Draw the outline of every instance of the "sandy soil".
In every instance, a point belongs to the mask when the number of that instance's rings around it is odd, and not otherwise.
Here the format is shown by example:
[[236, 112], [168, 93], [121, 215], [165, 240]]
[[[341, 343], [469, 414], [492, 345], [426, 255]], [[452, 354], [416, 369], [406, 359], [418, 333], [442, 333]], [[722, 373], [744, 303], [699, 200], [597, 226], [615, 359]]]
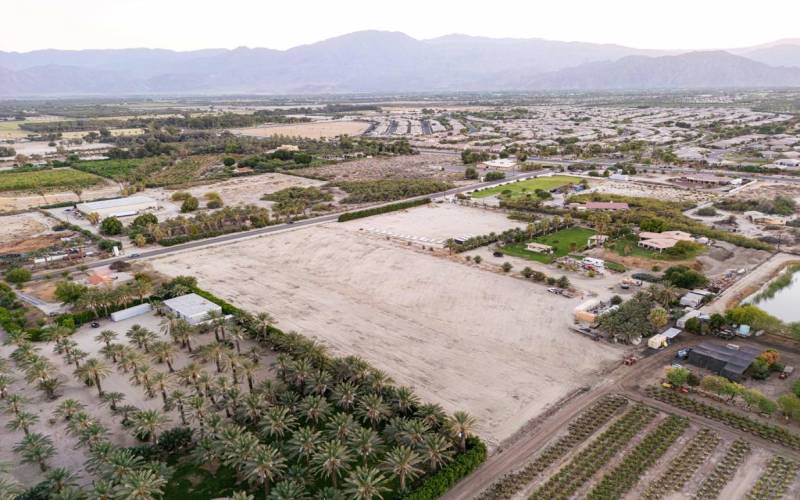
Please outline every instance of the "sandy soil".
[[651, 197], [666, 201], [683, 202], [690, 201], [698, 204], [712, 201], [718, 198], [721, 194], [713, 192], [705, 192], [678, 188], [670, 186], [647, 183], [625, 182], [610, 182], [604, 182], [592, 189], [592, 192], [629, 196], [644, 197]]
[[[218, 192], [226, 205], [251, 204], [267, 206], [272, 204], [260, 200], [261, 196], [291, 187], [322, 186], [325, 182], [301, 177], [276, 173], [268, 173], [258, 175], [234, 178], [217, 183], [198, 186], [185, 190], [204, 201], [204, 195], [209, 192]], [[168, 199], [175, 191], [166, 191], [162, 190], [164, 198]]]
[[[197, 277], [201, 286], [251, 311], [269, 310], [284, 330], [295, 330], [318, 338], [338, 352], [361, 355], [394, 377], [399, 383], [414, 386], [422, 398], [442, 404], [448, 410], [464, 409], [479, 418], [478, 432], [494, 445], [572, 390], [591, 381], [619, 355], [615, 349], [568, 333], [573, 303], [546, 293], [542, 287], [403, 248], [385, 240], [364, 237], [349, 228], [331, 224], [169, 256], [153, 261], [154, 269], [169, 275], [191, 274]], [[348, 225], [361, 225], [364, 221], [354, 221]]]
[[58, 222], [37, 212], [31, 212], [0, 217], [0, 254], [31, 251], [49, 246], [58, 240], [59, 236], [51, 231], [52, 226]]
[[[33, 207], [71, 201], [78, 202], [78, 198], [73, 192], [53, 192], [45, 194], [44, 198], [37, 194], [20, 192], [14, 193], [8, 192], [0, 196], [0, 212], [10, 212], [27, 209]], [[85, 190], [82, 194], [82, 199], [85, 201], [100, 198], [105, 198], [119, 196], [119, 186], [109, 183], [104, 185], [99, 185]]]
[[445, 157], [436, 154], [420, 153], [422, 154], [385, 157], [367, 158], [316, 167], [294, 170], [296, 174], [333, 181], [357, 180], [398, 179], [427, 178], [455, 181], [463, 180], [463, 168], [457, 173], [449, 171], [444, 167], [461, 161], [456, 157]]
[[[47, 435], [52, 439], [58, 453], [48, 462], [51, 467], [65, 467], [81, 476], [80, 483], [86, 484], [91, 481], [90, 475], [83, 471], [83, 465], [88, 457], [84, 449], [76, 447], [77, 439], [66, 432], [66, 424], [61, 420], [50, 422], [54, 409], [65, 399], [70, 398], [79, 400], [86, 405], [86, 411], [108, 427], [110, 439], [119, 446], [132, 446], [138, 443], [129, 430], [121, 426], [119, 417], [114, 417], [106, 406], [101, 405], [95, 388], [87, 386], [73, 376], [74, 367], [65, 365], [61, 357], [53, 353], [53, 343], [42, 343], [40, 353], [50, 359], [59, 370], [63, 386], [59, 393], [60, 397], [54, 401], [47, 400], [40, 391], [32, 389], [25, 384], [24, 375], [18, 372], [13, 374], [17, 381], [12, 385], [13, 391], [23, 392], [29, 399], [25, 407], [26, 411], [35, 412], [41, 419], [31, 430]], [[93, 340], [98, 332], [105, 329], [110, 329], [119, 333], [118, 343], [129, 343], [124, 333], [137, 323], [159, 335], [160, 318], [151, 313], [115, 323], [102, 319], [100, 328], [82, 327], [70, 338], [92, 357], [104, 358], [99, 352], [102, 345]], [[21, 463], [12, 448], [22, 439], [22, 433], [3, 430], [0, 434], [0, 463], [15, 463], [12, 474], [18, 481], [30, 486], [43, 479], [38, 467]], [[129, 380], [129, 376], [112, 367], [112, 374], [103, 381], [103, 390], [123, 392], [126, 396], [125, 404], [131, 404], [141, 409], [162, 409], [161, 397], [147, 398], [143, 387], [133, 385]], [[273, 360], [272, 353], [261, 351], [261, 373], [257, 374], [256, 381], [272, 376], [269, 367]], [[178, 351], [174, 365], [177, 371], [192, 360], [185, 351]], [[215, 341], [212, 333], [194, 337], [194, 345], [200, 345]], [[0, 356], [7, 357], [13, 350], [12, 346], [0, 344]], [[173, 425], [179, 425], [180, 419], [177, 409], [169, 414]], [[202, 365], [208, 373], [215, 375], [214, 362]], [[0, 413], [0, 425], [4, 426], [11, 419], [6, 413]], [[244, 353], [255, 345], [246, 339], [241, 345]], [[153, 369], [167, 372], [167, 366], [151, 363]]]
[[258, 127], [231, 129], [231, 133], [242, 135], [258, 137], [266, 137], [277, 135], [310, 138], [310, 139], [331, 138], [345, 134], [353, 136], [360, 135], [367, 130], [369, 126], [369, 122], [351, 121], [326, 121], [319, 122], [273, 125], [269, 125]]
[[751, 454], [737, 470], [737, 472], [723, 489], [718, 498], [723, 499], [735, 499], [746, 498], [748, 493], [752, 488], [758, 479], [762, 471], [771, 457], [771, 453], [763, 449], [755, 448]]
[[462, 206], [452, 203], [428, 204], [418, 209], [395, 212], [378, 217], [367, 218], [344, 226], [348, 229], [362, 231], [372, 234], [411, 241], [427, 242], [441, 245], [449, 238], [467, 235], [479, 235], [502, 231], [515, 227], [524, 227], [524, 224], [510, 220], [504, 213]]

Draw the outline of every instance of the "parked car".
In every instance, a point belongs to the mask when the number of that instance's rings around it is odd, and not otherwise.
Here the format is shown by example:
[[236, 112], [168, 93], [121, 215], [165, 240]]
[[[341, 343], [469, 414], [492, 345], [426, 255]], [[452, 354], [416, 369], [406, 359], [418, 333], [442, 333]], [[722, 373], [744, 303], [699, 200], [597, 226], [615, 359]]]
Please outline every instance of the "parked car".
[[679, 359], [687, 359], [689, 354], [692, 350], [691, 348], [685, 348], [687, 349], [682, 349], [677, 352], [675, 357]]
[[504, 256], [503, 252], [499, 251], [494, 251], [493, 254], [494, 257], [502, 257]]

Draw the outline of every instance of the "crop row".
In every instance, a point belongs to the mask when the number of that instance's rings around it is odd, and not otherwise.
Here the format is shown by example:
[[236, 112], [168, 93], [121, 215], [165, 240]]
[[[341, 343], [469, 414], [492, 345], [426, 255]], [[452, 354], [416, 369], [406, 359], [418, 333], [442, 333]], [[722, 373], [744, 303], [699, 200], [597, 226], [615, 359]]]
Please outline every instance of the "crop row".
[[751, 451], [751, 447], [749, 443], [740, 439], [736, 439], [731, 445], [722, 459], [702, 483], [694, 497], [694, 500], [713, 500], [717, 498], [722, 490], [731, 479], [738, 468], [739, 468]]
[[533, 493], [529, 499], [534, 500], [566, 499], [570, 497], [643, 429], [650, 422], [655, 418], [656, 412], [651, 408], [641, 405], [636, 405], [612, 425]]
[[646, 390], [648, 396], [695, 414], [718, 421], [742, 431], [747, 432], [773, 442], [793, 449], [800, 450], [800, 436], [784, 428], [764, 423], [734, 412], [700, 402], [682, 394], [659, 387], [650, 386]]
[[537, 458], [521, 469], [505, 475], [495, 482], [477, 498], [483, 500], [508, 499], [539, 475], [548, 467], [594, 433], [607, 422], [623, 407], [627, 404], [627, 399], [621, 396], [609, 395], [603, 398], [581, 413], [568, 427], [569, 432], [544, 450]]
[[652, 431], [632, 450], [627, 454], [619, 465], [605, 475], [599, 483], [588, 493], [587, 498], [595, 500], [606, 500], [620, 498], [637, 484], [643, 473], [659, 459], [688, 428], [689, 422], [687, 418], [672, 415], [668, 417]]
[[672, 460], [667, 469], [661, 477], [649, 485], [642, 497], [647, 500], [653, 500], [662, 498], [673, 492], [679, 491], [706, 460], [720, 442], [719, 437], [709, 429], [702, 429], [686, 446], [681, 454]]
[[797, 463], [779, 456], [770, 460], [767, 466], [747, 496], [748, 500], [763, 500], [780, 499], [784, 494], [797, 475], [798, 467]]

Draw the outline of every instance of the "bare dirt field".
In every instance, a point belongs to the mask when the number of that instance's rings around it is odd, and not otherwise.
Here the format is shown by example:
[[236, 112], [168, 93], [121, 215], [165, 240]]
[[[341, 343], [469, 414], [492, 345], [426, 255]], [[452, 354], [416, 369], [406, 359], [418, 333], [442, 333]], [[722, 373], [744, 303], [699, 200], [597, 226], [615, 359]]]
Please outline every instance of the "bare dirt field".
[[448, 171], [443, 167], [461, 162], [455, 157], [445, 157], [441, 155], [422, 153], [415, 155], [408, 155], [389, 157], [368, 158], [316, 167], [294, 170], [295, 174], [333, 181], [356, 180], [405, 179], [427, 178], [454, 181], [463, 180], [463, 169], [456, 173]]
[[[610, 345], [599, 344], [568, 332], [573, 303], [548, 293], [540, 286], [432, 256], [383, 239], [369, 238], [342, 224], [329, 224], [163, 257], [152, 262], [154, 269], [168, 275], [195, 275], [202, 287], [253, 312], [268, 311], [276, 317], [279, 327], [316, 337], [337, 352], [362, 356], [403, 384], [413, 386], [423, 399], [442, 404], [449, 411], [463, 409], [479, 418], [478, 431], [493, 447], [574, 389], [592, 383], [619, 358], [620, 352]], [[365, 221], [352, 221], [349, 226], [363, 225]]]
[[599, 184], [591, 190], [593, 192], [640, 197], [647, 197], [656, 198], [665, 201], [703, 203], [716, 200], [721, 194], [714, 192], [706, 192], [686, 189], [682, 189], [670, 186], [650, 183], [622, 182], [607, 181]]
[[462, 206], [451, 203], [433, 203], [416, 209], [396, 212], [377, 217], [369, 218], [343, 226], [348, 229], [362, 231], [371, 234], [405, 240], [434, 243], [441, 245], [449, 238], [468, 235], [480, 235], [492, 232], [499, 232], [516, 227], [524, 227], [524, 224], [510, 220], [504, 213]]
[[[291, 187], [299, 187], [322, 186], [325, 182], [301, 177], [275, 173], [268, 173], [257, 175], [234, 178], [220, 182], [193, 187], [189, 189], [182, 189], [203, 200], [206, 193], [213, 192], [219, 193], [223, 201], [227, 205], [252, 204], [264, 206], [272, 205], [271, 203], [259, 200], [263, 195]], [[152, 194], [157, 198], [167, 200], [176, 190], [153, 190]]]
[[12, 215], [0, 216], [0, 254], [26, 252], [49, 246], [54, 239], [58, 239], [57, 235], [53, 233], [50, 228], [58, 222], [37, 212], [31, 212]]
[[230, 129], [233, 134], [257, 137], [268, 137], [276, 135], [308, 138], [312, 139], [331, 138], [344, 134], [353, 136], [360, 135], [367, 130], [369, 126], [369, 122], [353, 121], [324, 121], [319, 122], [273, 125], [234, 129]]
[[[40, 195], [32, 193], [20, 192], [14, 193], [8, 192], [0, 197], [0, 212], [11, 212], [28, 209], [33, 207], [71, 201], [78, 203], [78, 198], [73, 192], [56, 192], [48, 193], [43, 197]], [[81, 198], [85, 201], [100, 198], [119, 196], [119, 185], [108, 183], [110, 184], [100, 185], [84, 190]]]

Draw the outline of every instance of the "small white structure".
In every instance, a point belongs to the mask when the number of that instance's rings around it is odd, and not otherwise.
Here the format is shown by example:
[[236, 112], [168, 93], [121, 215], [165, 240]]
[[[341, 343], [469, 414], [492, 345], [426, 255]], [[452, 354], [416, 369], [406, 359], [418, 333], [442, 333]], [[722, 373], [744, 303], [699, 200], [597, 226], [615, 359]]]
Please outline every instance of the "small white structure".
[[190, 324], [195, 325], [203, 322], [207, 320], [210, 313], [221, 313], [222, 310], [220, 306], [194, 293], [188, 294], [164, 301], [163, 306], [177, 317], [185, 320]]
[[516, 165], [516, 160], [509, 158], [500, 158], [498, 159], [490, 160], [482, 162], [481, 165], [485, 168], [495, 169], [502, 170], [508, 170], [513, 169]]
[[703, 301], [705, 297], [704, 295], [692, 292], [690, 292], [682, 296], [680, 300], [680, 304], [687, 307], [696, 308], [702, 305]]
[[786, 158], [782, 159], [775, 160], [773, 164], [781, 168], [800, 168], [800, 159]]
[[144, 303], [139, 305], [128, 308], [115, 312], [111, 314], [111, 319], [113, 322], [117, 322], [151, 312], [153, 307], [148, 303]]
[[667, 337], [662, 334], [656, 334], [649, 338], [647, 343], [649, 348], [655, 349], [659, 349], [667, 346]]
[[535, 242], [531, 242], [526, 245], [527, 250], [535, 253], [546, 254], [552, 254], [554, 250], [552, 246]]
[[587, 267], [599, 272], [604, 272], [605, 268], [605, 260], [589, 257], [585, 257], [582, 261], [583, 266]]
[[629, 175], [625, 174], [614, 173], [609, 176], [609, 179], [615, 181], [626, 182], [630, 180], [630, 179]]
[[159, 206], [155, 199], [145, 196], [133, 196], [129, 197], [108, 200], [80, 203], [76, 207], [82, 214], [98, 213], [101, 218], [114, 217], [125, 217], [139, 214], [149, 210], [158, 210]]

